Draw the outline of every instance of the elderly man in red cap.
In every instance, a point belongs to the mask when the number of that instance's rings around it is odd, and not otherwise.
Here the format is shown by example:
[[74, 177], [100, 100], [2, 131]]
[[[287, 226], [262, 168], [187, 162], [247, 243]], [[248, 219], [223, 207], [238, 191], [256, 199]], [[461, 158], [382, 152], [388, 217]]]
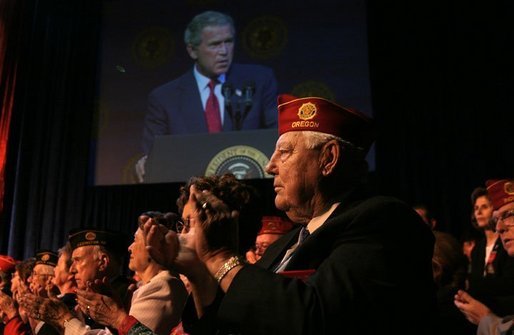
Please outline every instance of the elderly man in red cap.
[[[494, 209], [493, 220], [496, 226], [496, 230], [499, 234], [503, 245], [509, 256], [514, 257], [514, 179], [503, 179], [499, 180], [488, 180], [486, 183], [487, 191], [492, 203]], [[478, 325], [477, 334], [489, 335], [498, 334], [511, 334], [514, 329], [514, 315], [500, 317], [494, 314], [489, 307], [474, 298], [467, 292], [460, 290], [455, 297], [455, 304], [471, 323]]]
[[[281, 96], [279, 100], [279, 139], [266, 171], [274, 177], [275, 203], [297, 226], [269, 247], [257, 264], [247, 264], [227, 245], [223, 244], [225, 223], [237, 217], [237, 211], [208, 194], [199, 194], [189, 236], [158, 236], [161, 231], [156, 223], [147, 222], [148, 241], [151, 253], [167, 255], [167, 260], [179, 267], [190, 280], [199, 318], [192, 328], [192, 333], [248, 334], [435, 334], [436, 302], [431, 263], [434, 241], [433, 233], [410, 206], [394, 198], [371, 196], [365, 185], [367, 170], [366, 155], [376, 135], [374, 122], [365, 115], [322, 98]], [[142, 325], [128, 316], [122, 323], [122, 330], [141, 329]], [[190, 239], [198, 260], [194, 262], [189, 249], [182, 246]], [[180, 248], [175, 247], [180, 240]], [[183, 263], [187, 258], [188, 266]]]
[[283, 235], [290, 231], [293, 227], [292, 222], [287, 219], [277, 216], [263, 216], [261, 220], [262, 223], [261, 228], [257, 234], [255, 242], [255, 248], [250, 250], [246, 252], [246, 261], [251, 264], [256, 263], [263, 255], [266, 250], [270, 245], [276, 241]]
[[10, 288], [11, 286], [11, 277], [15, 270], [16, 260], [10, 256], [4, 255], [0, 255], [0, 334], [4, 334], [4, 322], [8, 323], [12, 317], [10, 311], [14, 305], [12, 301]]

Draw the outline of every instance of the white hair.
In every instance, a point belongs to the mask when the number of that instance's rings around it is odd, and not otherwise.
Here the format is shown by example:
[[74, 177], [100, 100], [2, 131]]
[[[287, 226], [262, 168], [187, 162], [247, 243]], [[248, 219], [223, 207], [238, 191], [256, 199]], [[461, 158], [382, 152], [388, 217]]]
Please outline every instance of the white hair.
[[363, 151], [363, 148], [358, 147], [352, 143], [334, 135], [313, 131], [302, 131], [301, 133], [304, 137], [305, 142], [304, 142], [306, 149], [313, 149], [321, 146], [331, 140], [335, 140], [339, 142], [342, 146], [351, 149]]

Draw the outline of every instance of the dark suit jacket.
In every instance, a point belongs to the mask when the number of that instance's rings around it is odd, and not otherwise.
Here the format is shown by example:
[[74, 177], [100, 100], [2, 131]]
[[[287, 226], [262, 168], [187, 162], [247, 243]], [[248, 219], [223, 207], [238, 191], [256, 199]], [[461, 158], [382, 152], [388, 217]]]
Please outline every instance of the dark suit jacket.
[[299, 228], [289, 233], [269, 247], [258, 266], [247, 265], [236, 275], [217, 312], [217, 325], [223, 333], [260, 334], [433, 334], [436, 311], [436, 301], [431, 262], [434, 240], [433, 234], [409, 206], [393, 198], [373, 197], [366, 200], [357, 200], [355, 196], [347, 195], [329, 219], [298, 248], [285, 270], [316, 270], [306, 281], [288, 278], [270, 271], [282, 258], [285, 252], [297, 239]]
[[[145, 118], [142, 144], [144, 153], [149, 153], [155, 136], [167, 134], [181, 134], [204, 133], [208, 132], [200, 95], [192, 69], [180, 77], [153, 90], [149, 95], [148, 108]], [[249, 82], [255, 83], [255, 91], [253, 97], [253, 104], [242, 125], [242, 130], [277, 127], [277, 83], [273, 72], [270, 68], [258, 65], [251, 65], [233, 64], [226, 76], [226, 83], [231, 83], [235, 89], [241, 89]], [[234, 130], [230, 117], [225, 110], [223, 130], [228, 131]]]
[[469, 292], [472, 296], [485, 304], [496, 314], [500, 316], [510, 315], [514, 314], [514, 257], [510, 257], [505, 250], [500, 239], [497, 240], [495, 246], [497, 253], [492, 265], [494, 269], [494, 273], [489, 273], [484, 277], [486, 239], [484, 238], [478, 241], [472, 252], [471, 261], [471, 270], [469, 276]]
[[43, 324], [43, 325], [35, 335], [56, 335], [60, 334], [54, 327], [46, 323]]

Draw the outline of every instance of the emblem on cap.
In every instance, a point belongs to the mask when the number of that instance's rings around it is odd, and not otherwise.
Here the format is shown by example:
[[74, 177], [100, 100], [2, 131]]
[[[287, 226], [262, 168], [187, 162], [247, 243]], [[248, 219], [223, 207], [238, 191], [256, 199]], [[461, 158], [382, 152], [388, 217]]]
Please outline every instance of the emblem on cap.
[[510, 195], [514, 195], [514, 183], [510, 182], [506, 182], [504, 185], [504, 189], [505, 193], [509, 194]]
[[46, 262], [50, 259], [50, 255], [48, 254], [44, 254], [43, 256], [42, 254], [41, 260], [45, 262]]
[[95, 240], [96, 238], [96, 234], [93, 232], [87, 232], [85, 236], [85, 239], [89, 241]]
[[308, 120], [313, 119], [317, 112], [317, 108], [315, 104], [310, 102], [309, 102], [302, 104], [300, 108], [298, 110], [298, 115], [300, 119], [304, 120]]

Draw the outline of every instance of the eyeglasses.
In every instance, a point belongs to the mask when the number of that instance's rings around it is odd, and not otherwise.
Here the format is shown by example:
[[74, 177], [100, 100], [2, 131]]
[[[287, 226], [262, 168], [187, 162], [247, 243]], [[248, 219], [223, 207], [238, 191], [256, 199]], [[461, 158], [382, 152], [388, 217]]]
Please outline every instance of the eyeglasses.
[[[506, 227], [511, 228], [509, 227], [514, 227], [514, 210], [510, 210], [502, 213], [500, 215], [493, 218], [493, 222], [496, 226], [501, 222]], [[496, 228], [499, 230], [501, 229]]]
[[267, 243], [256, 243], [255, 245], [255, 249], [256, 251], [261, 250], [264, 252], [268, 247], [270, 245]]
[[31, 276], [36, 277], [36, 276], [41, 277], [45, 277], [54, 276], [53, 274], [45, 273], [38, 273], [33, 271], [31, 274]]
[[189, 218], [184, 218], [180, 221], [176, 221], [175, 225], [175, 229], [177, 233], [186, 233], [190, 230], [191, 222], [195, 218], [191, 218], [187, 217]]

